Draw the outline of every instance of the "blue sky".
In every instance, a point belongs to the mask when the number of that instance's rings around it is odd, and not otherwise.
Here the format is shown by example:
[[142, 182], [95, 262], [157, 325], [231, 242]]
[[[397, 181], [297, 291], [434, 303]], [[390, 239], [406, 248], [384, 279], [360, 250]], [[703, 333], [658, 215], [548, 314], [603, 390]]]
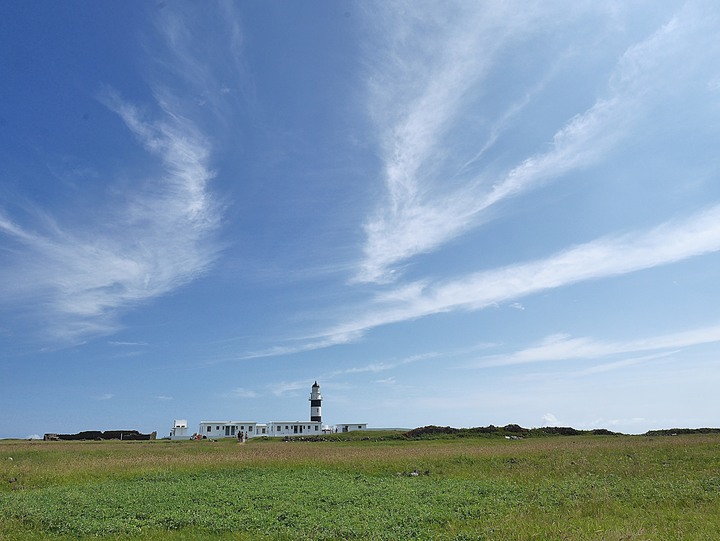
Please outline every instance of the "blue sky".
[[123, 427], [168, 434], [173, 419], [236, 419], [262, 421], [308, 418], [310, 385], [321, 383], [326, 423], [365, 422], [377, 427], [502, 425], [600, 427], [634, 434], [656, 428], [718, 426], [720, 370], [720, 157], [720, 9], [715, 2], [188, 2], [3, 3], [0, 13], [0, 437]]

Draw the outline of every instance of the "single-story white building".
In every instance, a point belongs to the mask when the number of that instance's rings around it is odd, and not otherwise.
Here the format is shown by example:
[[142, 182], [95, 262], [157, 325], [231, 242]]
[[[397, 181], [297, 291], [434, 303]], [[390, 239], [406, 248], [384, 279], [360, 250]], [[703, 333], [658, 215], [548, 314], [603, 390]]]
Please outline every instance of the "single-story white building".
[[261, 436], [280, 437], [288, 436], [317, 435], [322, 434], [322, 426], [321, 422], [296, 420], [294, 421], [275, 421], [265, 424], [252, 421], [201, 421], [198, 434], [203, 438], [211, 439], [230, 438], [236, 438], [241, 433], [250, 438]]
[[336, 432], [347, 432], [361, 430], [367, 430], [367, 423], [351, 423], [347, 424], [336, 424], [335, 427]]
[[[316, 421], [273, 421], [267, 424], [250, 421], [200, 421], [199, 430], [196, 434], [202, 439], [238, 438], [241, 433], [248, 438], [266, 436], [273, 437], [321, 435], [334, 432], [338, 433], [362, 430], [367, 430], [367, 423], [347, 423], [337, 424], [331, 427]], [[175, 420], [170, 436], [170, 440], [182, 440], [191, 439], [195, 434], [188, 434], [187, 421], [183, 420]]]
[[265, 425], [258, 425], [258, 423], [251, 421], [201, 421], [198, 434], [203, 438], [214, 439], [220, 438], [237, 437], [241, 434], [247, 434], [247, 438], [259, 435], [264, 435]]
[[322, 431], [322, 423], [318, 421], [273, 421], [268, 424], [268, 436], [274, 437], [283, 436], [321, 435]]

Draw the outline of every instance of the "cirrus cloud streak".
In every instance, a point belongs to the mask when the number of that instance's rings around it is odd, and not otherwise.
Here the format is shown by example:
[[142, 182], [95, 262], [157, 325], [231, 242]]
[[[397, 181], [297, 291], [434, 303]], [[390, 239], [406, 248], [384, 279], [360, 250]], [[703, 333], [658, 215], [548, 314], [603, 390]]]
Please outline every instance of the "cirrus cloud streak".
[[133, 183], [133, 193], [105, 203], [102, 219], [89, 210], [81, 226], [59, 222], [48, 213], [38, 210], [40, 227], [29, 228], [5, 213], [0, 213], [0, 239], [8, 251], [7, 265], [0, 271], [2, 296], [15, 302], [38, 301], [29, 304], [40, 310], [48, 332], [54, 338], [76, 340], [87, 335], [108, 333], [117, 329], [120, 311], [168, 292], [202, 275], [213, 262], [220, 248], [213, 236], [223, 213], [208, 188], [214, 175], [209, 165], [211, 147], [191, 122], [169, 110], [163, 110], [159, 121], [149, 121], [140, 114], [139, 110], [112, 92], [107, 92], [103, 102], [116, 112], [150, 155], [160, 160], [161, 171]]
[[[712, 58], [716, 49], [697, 49], [697, 34], [714, 35], [713, 25], [704, 24], [701, 10], [685, 7], [647, 38], [627, 48], [609, 74], [605, 87], [590, 108], [567, 119], [548, 141], [540, 141], [542, 147], [551, 147], [518, 160], [502, 174], [492, 173], [480, 158], [499, 138], [496, 126], [502, 126], [529, 103], [548, 81], [546, 75], [525, 96], [499, 116], [487, 141], [460, 160], [464, 165], [459, 169], [445, 158], [457, 152], [454, 147], [468, 146], [453, 139], [469, 127], [463, 114], [482, 91], [482, 84], [501, 60], [500, 53], [536, 33], [538, 27], [548, 31], [547, 13], [524, 9], [514, 13], [478, 4], [476, 10], [461, 8], [458, 21], [446, 14], [433, 24], [411, 18], [388, 54], [393, 61], [386, 61], [379, 70], [399, 72], [408, 80], [383, 73], [375, 78], [384, 84], [373, 86], [374, 101], [382, 103], [381, 114], [376, 113], [384, 149], [384, 179], [386, 194], [364, 225], [366, 236], [363, 256], [353, 280], [360, 282], [389, 283], [396, 279], [398, 267], [416, 255], [428, 253], [491, 219], [487, 212], [501, 202], [601, 162], [623, 140], [636, 133], [637, 121], [685, 84], [682, 76], [667, 81], [668, 68], [680, 73], [687, 69], [686, 57]], [[407, 46], [416, 41], [436, 43], [437, 53]], [[559, 14], [554, 24], [560, 25], [570, 14]], [[479, 173], [466, 169], [469, 162], [480, 168]]]
[[355, 338], [366, 331], [380, 326], [456, 310], [477, 310], [505, 301], [513, 300], [543, 291], [591, 280], [604, 279], [678, 262], [685, 259], [720, 251], [720, 205], [716, 205], [683, 220], [669, 221], [647, 231], [600, 239], [573, 247], [543, 259], [475, 273], [449, 281], [436, 283], [423, 282], [414, 287], [404, 286], [401, 294], [394, 295], [392, 291], [377, 298], [375, 304], [361, 316], [332, 328], [322, 335], [330, 343], [335, 336], [340, 341], [348, 337]]

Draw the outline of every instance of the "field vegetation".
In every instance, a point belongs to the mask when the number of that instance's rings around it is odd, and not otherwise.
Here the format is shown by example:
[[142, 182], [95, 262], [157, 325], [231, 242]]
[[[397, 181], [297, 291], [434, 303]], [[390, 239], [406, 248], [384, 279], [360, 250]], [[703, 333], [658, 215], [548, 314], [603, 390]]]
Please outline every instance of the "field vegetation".
[[546, 540], [706, 540], [717, 539], [720, 531], [720, 435], [712, 433], [646, 436], [601, 435], [507, 437], [482, 435], [460, 437], [429, 431], [412, 440], [395, 433], [370, 433], [330, 437], [323, 441], [253, 440], [243, 445], [231, 440], [192, 442], [48, 442], [0, 441], [0, 539], [204, 539], [331, 540], [335, 539]]

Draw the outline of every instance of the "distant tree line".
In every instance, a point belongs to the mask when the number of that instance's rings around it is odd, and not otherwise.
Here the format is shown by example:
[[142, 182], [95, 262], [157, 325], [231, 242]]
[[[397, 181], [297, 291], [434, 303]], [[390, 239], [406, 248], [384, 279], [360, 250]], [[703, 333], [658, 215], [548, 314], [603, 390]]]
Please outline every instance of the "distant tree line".
[[[524, 428], [516, 424], [510, 424], [499, 427], [492, 425], [485, 427], [463, 428], [455, 428], [448, 426], [438, 426], [432, 425], [416, 428], [405, 433], [404, 437], [410, 439], [428, 439], [450, 437], [464, 437], [493, 436], [506, 437], [512, 439], [530, 437], [557, 436], [608, 435], [622, 435], [624, 434], [604, 429], [580, 430], [569, 427], [560, 427]], [[720, 428], [705, 428], [689, 429], [669, 429], [648, 431], [644, 436], [666, 436], [684, 434], [699, 434], [720, 433]]]
[[671, 429], [653, 430], [649, 431], [644, 435], [651, 436], [667, 436], [693, 434], [715, 434], [720, 433], [720, 428], [697, 428], [693, 429], [683, 428], [674, 428], [676, 429]]
[[143, 434], [136, 430], [112, 430], [108, 431], [84, 431], [74, 434], [63, 434], [47, 433], [43, 436], [45, 441], [70, 441], [93, 440], [95, 441], [110, 440], [144, 441], [156, 439], [157, 433], [153, 432], [149, 434]]

